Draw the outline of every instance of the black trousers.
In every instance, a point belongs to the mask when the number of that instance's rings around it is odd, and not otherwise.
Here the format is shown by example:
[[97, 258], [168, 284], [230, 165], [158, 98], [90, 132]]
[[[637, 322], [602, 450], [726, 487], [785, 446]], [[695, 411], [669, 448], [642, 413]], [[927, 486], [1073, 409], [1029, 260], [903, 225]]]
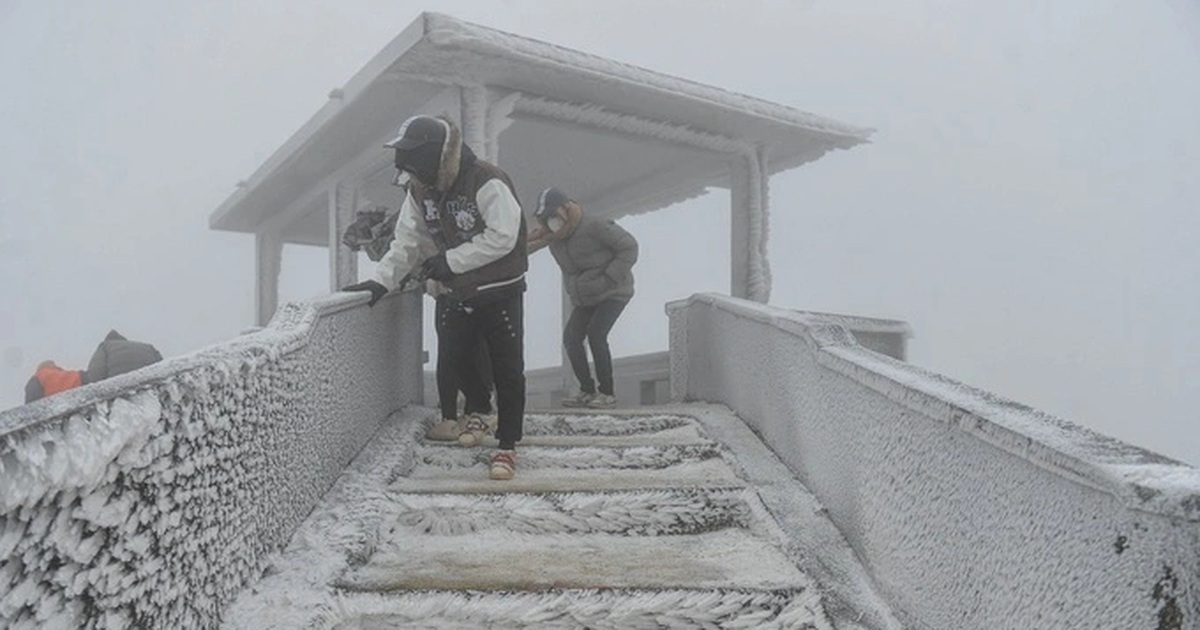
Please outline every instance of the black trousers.
[[613, 300], [606, 300], [596, 305], [574, 308], [564, 329], [563, 342], [569, 360], [583, 392], [591, 394], [596, 392], [596, 383], [592, 378], [583, 342], [586, 337], [595, 364], [596, 376], [600, 393], [613, 395], [613, 376], [612, 359], [607, 337], [614, 323], [626, 306], [628, 302]]
[[[438, 315], [439, 337], [439, 363], [444, 359], [464, 371], [471, 370], [464, 365], [472, 362], [478, 355], [480, 342], [486, 344], [496, 391], [498, 424], [496, 436], [502, 448], [512, 448], [522, 438], [525, 401], [525, 386], [523, 344], [523, 293], [516, 293], [478, 306], [467, 306], [446, 300], [446, 308]], [[482, 381], [466, 382], [460, 380], [459, 387], [479, 388], [472, 394], [467, 394], [469, 400], [483, 391]]]
[[[492, 369], [486, 341], [477, 331], [476, 351], [471, 355], [463, 355], [461, 348], [455, 347], [463, 342], [458, 337], [446, 333], [447, 313], [462, 306], [443, 297], [435, 299], [435, 327], [438, 337], [438, 353], [436, 365], [436, 376], [440, 409], [443, 419], [458, 419], [458, 392], [462, 391], [465, 398], [464, 413], [491, 414]], [[458, 361], [465, 356], [466, 360]]]

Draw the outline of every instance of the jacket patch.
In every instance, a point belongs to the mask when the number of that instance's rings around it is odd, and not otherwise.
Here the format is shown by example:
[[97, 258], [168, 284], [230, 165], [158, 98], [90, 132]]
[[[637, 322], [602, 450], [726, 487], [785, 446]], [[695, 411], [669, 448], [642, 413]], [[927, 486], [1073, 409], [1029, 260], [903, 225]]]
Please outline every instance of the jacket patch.
[[460, 232], [471, 232], [476, 225], [479, 219], [479, 211], [475, 204], [463, 198], [446, 203], [447, 210], [451, 213]]

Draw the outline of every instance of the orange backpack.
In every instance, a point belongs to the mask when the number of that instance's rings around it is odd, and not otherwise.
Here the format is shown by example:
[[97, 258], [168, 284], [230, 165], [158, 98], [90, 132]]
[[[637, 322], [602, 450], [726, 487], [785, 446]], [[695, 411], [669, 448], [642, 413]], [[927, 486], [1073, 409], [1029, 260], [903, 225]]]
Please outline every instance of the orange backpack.
[[82, 385], [82, 372], [75, 370], [66, 370], [54, 364], [40, 366], [37, 370], [35, 376], [42, 386], [43, 396], [47, 396], [78, 387]]

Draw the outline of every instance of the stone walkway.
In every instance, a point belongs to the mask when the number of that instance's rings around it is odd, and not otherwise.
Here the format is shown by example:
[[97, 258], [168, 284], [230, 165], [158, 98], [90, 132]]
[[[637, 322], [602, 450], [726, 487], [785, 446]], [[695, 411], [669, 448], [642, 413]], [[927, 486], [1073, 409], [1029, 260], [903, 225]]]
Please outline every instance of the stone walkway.
[[[230, 628], [685, 628], [884, 628], [889, 614], [861, 584], [862, 576], [853, 555], [814, 501], [736, 417], [716, 406], [683, 406], [660, 411], [528, 414], [514, 481], [487, 480], [487, 459], [495, 442], [474, 449], [423, 440], [429, 410], [411, 409], [397, 415], [349, 468], [257, 584], [247, 589], [225, 614]], [[754, 458], [751, 466], [741, 466], [738, 457]]]

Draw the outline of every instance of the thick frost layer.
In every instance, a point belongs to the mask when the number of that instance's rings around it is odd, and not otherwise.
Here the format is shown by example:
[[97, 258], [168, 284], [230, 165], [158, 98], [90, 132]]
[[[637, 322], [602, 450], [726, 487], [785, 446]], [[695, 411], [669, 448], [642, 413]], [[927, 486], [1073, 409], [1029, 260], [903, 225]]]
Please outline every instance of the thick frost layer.
[[390, 299], [373, 309], [356, 308], [364, 299], [342, 295], [311, 305], [287, 305], [265, 331], [143, 370], [49, 398], [0, 417], [0, 626], [20, 628], [214, 627], [227, 601], [260, 573], [268, 555], [278, 549], [390, 412], [419, 392], [419, 318], [411, 326], [396, 326], [398, 317], [420, 318], [419, 303], [412, 298]]
[[[900, 627], [870, 591], [849, 547], [790, 474], [754, 437], [727, 409], [687, 407], [639, 415], [527, 416], [528, 431], [520, 449], [520, 480], [540, 472], [551, 481], [532, 491], [486, 479], [486, 450], [424, 443], [423, 410], [407, 409], [380, 431], [295, 534], [289, 547], [273, 561], [264, 578], [243, 592], [225, 618], [230, 628], [502, 627], [507, 628], [829, 628]], [[720, 459], [738, 469], [741, 456], [753, 457], [748, 474], [696, 486], [676, 452], [664, 444], [649, 448], [630, 446], [625, 438], [676, 433], [683, 422], [706, 448], [689, 454], [694, 459]], [[632, 467], [641, 474], [618, 487], [597, 486], [595, 482]], [[804, 572], [811, 566], [829, 580], [816, 587]], [[729, 438], [729, 451], [706, 436], [709, 429]], [[831, 622], [823, 609], [828, 598], [841, 613]], [[590, 483], [572, 487], [568, 475], [588, 474]], [[589, 438], [591, 443], [562, 446], [563, 437]], [[783, 533], [774, 516], [783, 516], [792, 531]], [[447, 476], [459, 480], [453, 485], [436, 483]], [[759, 500], [760, 488], [767, 488], [768, 500]]]
[[1200, 616], [1200, 470], [1095, 433], [1030, 408], [866, 350], [836, 321], [715, 295], [702, 295], [670, 305], [672, 396], [726, 403], [753, 427], [828, 508], [831, 517], [862, 556], [877, 583], [908, 625], [938, 627], [1155, 627], [1164, 618], [1181, 624], [1160, 627], [1194, 627]]
[[520, 59], [529, 57], [550, 61], [576, 69], [578, 73], [588, 72], [597, 78], [602, 77], [655, 87], [665, 92], [707, 100], [735, 110], [784, 121], [813, 130], [863, 141], [870, 135], [872, 129], [850, 126], [830, 119], [684, 79], [665, 75], [642, 68], [505, 32], [478, 26], [442, 14], [426, 13], [428, 36], [439, 45], [456, 47], [504, 58]]

